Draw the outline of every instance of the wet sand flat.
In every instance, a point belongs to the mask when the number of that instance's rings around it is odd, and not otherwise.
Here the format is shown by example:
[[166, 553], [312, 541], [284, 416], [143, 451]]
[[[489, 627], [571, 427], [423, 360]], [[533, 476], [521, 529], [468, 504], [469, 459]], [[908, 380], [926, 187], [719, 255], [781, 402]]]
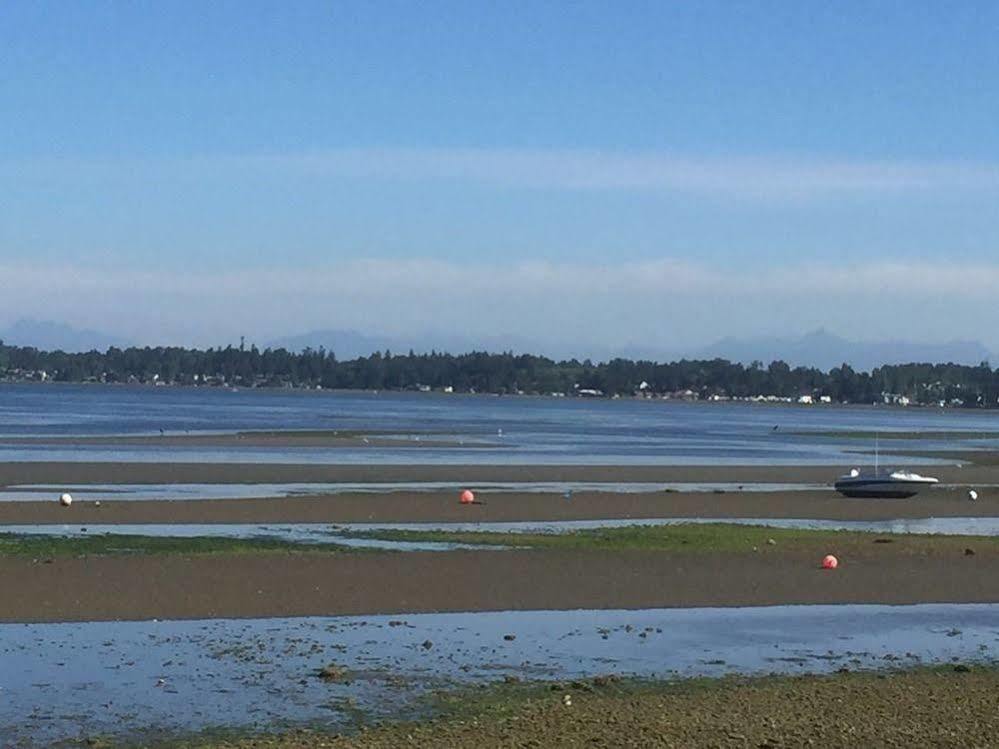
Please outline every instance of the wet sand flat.
[[749, 553], [693, 553], [513, 550], [480, 552], [206, 554], [190, 556], [97, 556], [43, 560], [15, 557], [0, 558], [0, 620], [8, 622], [329, 615], [548, 609], [593, 609], [839, 603], [999, 603], [999, 549], [984, 543], [974, 556], [965, 556], [953, 549], [930, 554], [899, 553], [885, 545], [867, 544], [848, 551], [835, 573], [817, 569], [822, 549]]
[[56, 523], [91, 524], [146, 523], [316, 523], [487, 522], [675, 518], [786, 518], [848, 520], [884, 520], [937, 517], [999, 517], [999, 488], [980, 489], [978, 502], [968, 502], [964, 491], [935, 489], [906, 500], [863, 500], [845, 498], [832, 491], [603, 493], [597, 492], [575, 492], [569, 500], [559, 493], [478, 492], [482, 503], [463, 507], [453, 492], [412, 492], [350, 493], [322, 496], [189, 500], [114, 500], [98, 493], [77, 494], [72, 508], [60, 508], [54, 496], [36, 501], [0, 502], [0, 525]]
[[[473, 485], [477, 482], [620, 482], [693, 483], [697, 482], [766, 483], [830, 483], [854, 466], [684, 465], [447, 465], [421, 464], [396, 465], [326, 464], [82, 462], [25, 461], [0, 463], [0, 486], [32, 484], [143, 484], [197, 483], [204, 484], [252, 483], [326, 483], [453, 482], [457, 485]], [[926, 465], [912, 467], [949, 483], [999, 482], [999, 470], [985, 466]]]
[[950, 450], [927, 450], [916, 453], [912, 451], [898, 450], [891, 450], [881, 454], [889, 461], [893, 455], [905, 457], [920, 457], [943, 461], [970, 461], [974, 466], [994, 469], [999, 466], [999, 451], [991, 449], [981, 449], [972, 451]]
[[[816, 569], [817, 560], [831, 549], [759, 553], [693, 554], [546, 550], [427, 553], [323, 553], [215, 554], [188, 556], [96, 556], [47, 560], [0, 557], [0, 619], [7, 621], [284, 616], [524, 609], [633, 608], [833, 603], [999, 602], [999, 556], [984, 549], [973, 555], [897, 555], [874, 547], [859, 550], [832, 575]], [[484, 504], [461, 506], [453, 492], [392, 492], [254, 499], [117, 501], [81, 492], [72, 508], [62, 508], [54, 501], [0, 502], [0, 523], [243, 523], [454, 522], [679, 517], [780, 517], [861, 520], [958, 516], [999, 516], [999, 489], [981, 488], [979, 502], [968, 502], [960, 490], [937, 489], [910, 500], [850, 500], [829, 491], [574, 493], [569, 501], [560, 494], [479, 492]], [[832, 467], [712, 466], [477, 466], [273, 465], [31, 462], [0, 464], [0, 485], [340, 482], [447, 482], [474, 487], [475, 482], [824, 482], [843, 469]], [[992, 475], [988, 469], [946, 467], [932, 471], [946, 481]]]

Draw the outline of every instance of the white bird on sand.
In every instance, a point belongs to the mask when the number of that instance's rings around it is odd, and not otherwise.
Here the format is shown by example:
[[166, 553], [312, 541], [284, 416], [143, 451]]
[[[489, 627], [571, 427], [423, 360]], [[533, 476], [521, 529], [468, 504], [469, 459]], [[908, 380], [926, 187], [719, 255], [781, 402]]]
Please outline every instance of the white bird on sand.
[[971, 501], [976, 501], [978, 498], [978, 494], [976, 490], [972, 489], [968, 491], [968, 499]]
[[59, 498], [59, 503], [64, 507], [68, 507], [72, 504], [73, 500], [72, 496], [68, 493], [62, 493]]

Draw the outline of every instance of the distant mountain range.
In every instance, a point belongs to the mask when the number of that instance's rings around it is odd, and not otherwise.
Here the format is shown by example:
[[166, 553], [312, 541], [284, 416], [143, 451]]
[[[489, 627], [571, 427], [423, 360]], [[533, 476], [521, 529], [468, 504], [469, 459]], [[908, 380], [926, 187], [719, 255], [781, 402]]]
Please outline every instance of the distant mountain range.
[[989, 350], [980, 342], [959, 340], [943, 343], [922, 343], [894, 340], [874, 342], [851, 341], [820, 329], [796, 338], [723, 339], [700, 349], [679, 351], [634, 344], [618, 348], [562, 343], [556, 346], [518, 337], [493, 337], [488, 339], [456, 338], [431, 342], [424, 336], [409, 339], [369, 336], [351, 330], [322, 330], [269, 342], [272, 347], [282, 346], [297, 352], [307, 347], [333, 350], [339, 359], [349, 359], [388, 349], [395, 353], [404, 353], [411, 349], [421, 353], [433, 349], [455, 353], [475, 350], [506, 351], [541, 354], [555, 359], [571, 358], [605, 360], [617, 357], [663, 361], [722, 358], [747, 364], [757, 360], [768, 364], [775, 360], [782, 360], [793, 366], [813, 366], [825, 371], [847, 362], [856, 370], [868, 371], [880, 365], [916, 362], [949, 363], [976, 365], [991, 358]]
[[746, 340], [726, 338], [692, 354], [693, 358], [721, 358], [748, 364], [755, 360], [768, 363], [779, 358], [793, 366], [813, 366], [825, 371], [846, 362], [859, 371], [867, 371], [880, 365], [918, 362], [947, 363], [974, 365], [990, 358], [990, 352], [978, 341], [959, 341], [931, 344], [904, 341], [860, 342], [850, 341], [820, 329], [795, 339], [765, 338]]
[[[282, 348], [297, 352], [306, 348], [331, 350], [342, 361], [389, 349], [393, 353], [440, 351], [458, 354], [475, 350], [496, 352], [507, 351], [543, 355], [557, 360], [588, 357], [597, 361], [618, 357], [662, 361], [721, 358], [748, 364], [757, 360], [766, 364], [779, 359], [793, 366], [813, 366], [826, 371], [845, 362], [857, 370], [867, 371], [883, 364], [926, 362], [975, 365], [990, 358], [990, 351], [979, 342], [958, 340], [945, 343], [920, 343], [905, 341], [855, 342], [820, 329], [797, 338], [723, 339], [703, 348], [683, 351], [633, 344], [615, 348], [562, 342], [555, 344], [514, 336], [494, 336], [483, 338], [426, 335], [407, 337], [371, 335], [352, 330], [324, 329], [268, 341], [261, 347]], [[133, 344], [129, 341], [93, 330], [81, 330], [62, 323], [23, 319], [0, 331], [0, 340], [7, 344], [71, 352], [106, 350], [109, 346], [126, 347]]]
[[40, 350], [53, 351], [59, 350], [70, 353], [84, 352], [94, 350], [104, 351], [108, 348], [114, 346], [121, 348], [131, 345], [129, 341], [93, 330], [75, 328], [67, 324], [29, 319], [20, 319], [6, 329], [0, 329], [0, 341], [9, 345], [34, 347]]

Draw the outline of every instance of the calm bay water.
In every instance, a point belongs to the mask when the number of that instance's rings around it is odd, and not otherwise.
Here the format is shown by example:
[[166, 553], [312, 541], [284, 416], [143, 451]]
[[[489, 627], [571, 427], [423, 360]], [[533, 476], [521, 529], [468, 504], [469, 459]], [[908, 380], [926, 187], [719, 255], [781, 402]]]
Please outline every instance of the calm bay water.
[[[936, 409], [688, 403], [634, 400], [599, 400], [400, 393], [355, 393], [53, 385], [0, 385], [0, 437], [42, 437], [135, 435], [305, 429], [374, 431], [409, 436], [413, 441], [399, 445], [328, 448], [170, 446], [150, 444], [112, 447], [105, 445], [0, 445], [0, 460], [92, 460], [317, 463], [375, 463], [694, 464], [713, 463], [825, 464], [857, 461], [847, 451], [872, 449], [868, 440], [794, 433], [805, 431], [999, 431], [999, 414]], [[891, 449], [954, 449], [999, 445], [999, 441], [891, 440]], [[420, 447], [414, 438], [428, 435], [465, 444], [445, 447]]]

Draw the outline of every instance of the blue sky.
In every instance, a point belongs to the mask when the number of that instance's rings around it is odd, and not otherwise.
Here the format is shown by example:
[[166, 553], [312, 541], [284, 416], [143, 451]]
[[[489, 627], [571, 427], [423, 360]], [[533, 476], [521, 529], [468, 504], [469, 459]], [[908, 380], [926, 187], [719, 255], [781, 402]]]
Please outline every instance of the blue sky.
[[979, 339], [999, 349], [999, 315], [988, 284], [999, 277], [999, 9], [994, 3], [312, 3], [9, 3], [0, 6], [0, 280], [0, 325], [23, 316], [58, 319], [150, 342], [215, 343], [243, 333], [258, 339], [325, 327], [419, 336], [462, 329], [471, 336], [505, 335], [606, 345], [644, 342], [672, 350], [725, 336], [794, 335], [822, 324], [850, 338]]

